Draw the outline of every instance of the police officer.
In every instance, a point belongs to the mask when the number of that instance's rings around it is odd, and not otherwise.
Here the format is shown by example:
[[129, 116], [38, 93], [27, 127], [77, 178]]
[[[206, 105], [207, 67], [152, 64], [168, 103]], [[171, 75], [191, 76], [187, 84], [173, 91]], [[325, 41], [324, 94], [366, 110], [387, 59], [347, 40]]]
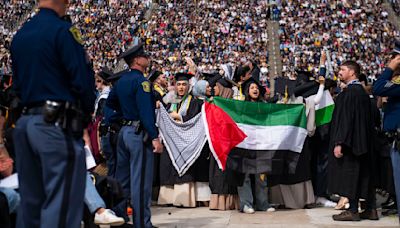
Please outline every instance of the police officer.
[[[400, 41], [395, 42], [395, 48], [392, 54], [392, 58], [386, 68], [382, 74], [377, 80], [374, 85], [373, 90], [374, 95], [385, 97], [388, 97], [388, 102], [385, 109], [384, 114], [384, 126], [383, 124], [384, 131], [388, 132], [388, 133], [394, 142], [391, 151], [391, 157], [393, 169], [395, 188], [397, 199], [397, 205], [399, 209], [400, 203]], [[399, 213], [400, 216], [400, 210]]]
[[24, 24], [14, 37], [11, 47], [12, 66], [15, 89], [24, 109], [24, 114], [18, 121], [14, 131], [16, 159], [19, 176], [19, 188], [21, 195], [21, 204], [18, 215], [17, 227], [80, 227], [82, 215], [86, 173], [85, 156], [82, 140], [83, 129], [90, 119], [90, 115], [93, 111], [95, 97], [94, 76], [83, 47], [79, 31], [68, 22], [61, 18], [65, 16], [68, 0], [39, 0], [39, 12], [29, 21]]
[[161, 153], [163, 148], [158, 136], [158, 132], [155, 123], [155, 102], [149, 81], [145, 78], [143, 74], [149, 66], [150, 60], [143, 48], [143, 44], [140, 43], [127, 51], [121, 55], [129, 66], [131, 70], [127, 73], [123, 74], [112, 90], [107, 101], [107, 105], [115, 110], [120, 109], [123, 116], [123, 126], [119, 134], [117, 150], [117, 162], [116, 179], [122, 184], [125, 194], [131, 196], [131, 203], [133, 208], [134, 218], [134, 226], [138, 228], [142, 227], [152, 227], [150, 206], [151, 202], [153, 170], [153, 152]]
[[[108, 173], [107, 175], [111, 177], [115, 177], [116, 165], [116, 151], [118, 134], [121, 126], [122, 113], [116, 111], [105, 105], [103, 111], [103, 118], [100, 125], [100, 132], [102, 148], [103, 152], [106, 157], [106, 161], [108, 169]], [[113, 74], [107, 78], [107, 82], [113, 85], [116, 83], [122, 74], [126, 73], [129, 70], [124, 70]]]

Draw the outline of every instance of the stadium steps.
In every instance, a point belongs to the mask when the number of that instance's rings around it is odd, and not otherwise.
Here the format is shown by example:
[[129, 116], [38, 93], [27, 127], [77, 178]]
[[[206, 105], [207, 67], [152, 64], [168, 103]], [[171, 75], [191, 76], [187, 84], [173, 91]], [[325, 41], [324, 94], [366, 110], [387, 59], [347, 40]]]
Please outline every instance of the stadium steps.
[[269, 58], [269, 70], [270, 76], [271, 94], [275, 93], [274, 92], [274, 86], [275, 78], [278, 77], [282, 76], [282, 59], [280, 51], [280, 41], [278, 32], [279, 30], [279, 23], [276, 21], [269, 20], [267, 28], [268, 30], [269, 46], [268, 44]]
[[394, 25], [397, 30], [400, 30], [400, 17], [397, 16], [394, 11], [391, 5], [388, 0], [386, 0], [382, 3], [382, 7], [389, 13], [388, 18], [393, 25]]

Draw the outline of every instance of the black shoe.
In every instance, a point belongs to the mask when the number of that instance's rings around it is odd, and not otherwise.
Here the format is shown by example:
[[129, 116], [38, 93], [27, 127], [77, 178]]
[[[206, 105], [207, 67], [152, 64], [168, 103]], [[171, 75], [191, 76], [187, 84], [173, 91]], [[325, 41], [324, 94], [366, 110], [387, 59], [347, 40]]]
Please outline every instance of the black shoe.
[[350, 211], [344, 211], [339, 214], [335, 215], [332, 216], [333, 220], [338, 221], [361, 221], [360, 216], [358, 212], [355, 213]]
[[396, 208], [397, 209], [396, 199], [395, 201], [394, 197], [390, 196], [389, 196], [387, 200], [385, 200], [387, 201], [381, 204], [382, 209], [392, 209]]
[[375, 220], [379, 220], [379, 217], [376, 209], [371, 209], [373, 210], [366, 210], [359, 214], [360, 218], [362, 219]]
[[397, 209], [385, 209], [387, 210], [382, 210], [382, 216], [384, 216], [397, 215], [398, 213]]

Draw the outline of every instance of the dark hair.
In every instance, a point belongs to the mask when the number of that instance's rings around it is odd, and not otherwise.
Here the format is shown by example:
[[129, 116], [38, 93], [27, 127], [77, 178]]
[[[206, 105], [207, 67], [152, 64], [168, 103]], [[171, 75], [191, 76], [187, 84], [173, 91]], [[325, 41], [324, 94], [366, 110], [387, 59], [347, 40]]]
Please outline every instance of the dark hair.
[[245, 97], [245, 101], [251, 101], [251, 96], [250, 98], [249, 90], [252, 84], [255, 84], [259, 90], [259, 95], [257, 99], [258, 102], [263, 101], [264, 97], [263, 99], [262, 94], [260, 88], [257, 84], [258, 83], [253, 82], [249, 82], [251, 83], [248, 83], [248, 85], [246, 85], [244, 93]]
[[361, 69], [360, 65], [356, 62], [351, 60], [349, 60], [344, 62], [343, 61], [342, 66], [345, 66], [354, 71], [357, 78], [359, 78], [361, 73]]

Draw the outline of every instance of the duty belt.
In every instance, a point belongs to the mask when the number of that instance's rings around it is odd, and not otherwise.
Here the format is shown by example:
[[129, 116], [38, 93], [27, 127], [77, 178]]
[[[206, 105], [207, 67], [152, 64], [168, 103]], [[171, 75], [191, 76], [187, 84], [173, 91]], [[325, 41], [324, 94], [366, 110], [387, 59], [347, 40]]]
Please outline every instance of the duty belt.
[[24, 108], [22, 113], [25, 115], [39, 115], [44, 113], [44, 107], [42, 106], [38, 107], [36, 107], [28, 108], [26, 107]]
[[121, 123], [123, 126], [136, 126], [140, 125], [140, 121], [128, 120], [122, 120]]

